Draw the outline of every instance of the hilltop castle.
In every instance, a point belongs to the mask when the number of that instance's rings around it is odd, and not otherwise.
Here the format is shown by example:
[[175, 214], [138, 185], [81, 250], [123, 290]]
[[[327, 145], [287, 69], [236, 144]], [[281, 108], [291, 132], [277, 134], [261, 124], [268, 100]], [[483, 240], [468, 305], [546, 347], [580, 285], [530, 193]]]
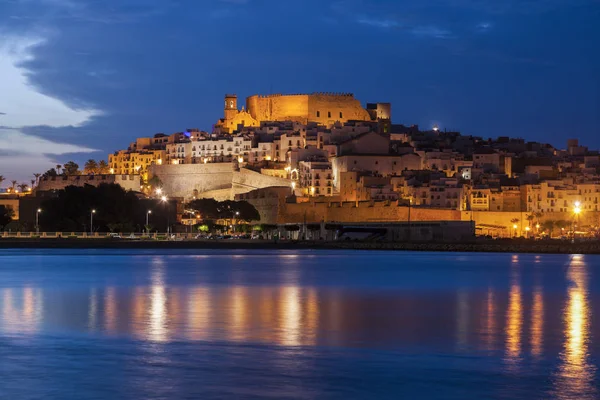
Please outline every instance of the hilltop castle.
[[338, 122], [343, 123], [354, 120], [361, 121], [391, 120], [391, 105], [387, 103], [379, 103], [367, 104], [367, 109], [363, 108], [358, 100], [351, 93], [315, 93], [311, 94], [290, 94], [254, 95], [246, 98], [246, 108], [238, 109], [236, 94], [229, 94], [225, 95], [224, 117], [218, 121], [215, 127], [230, 133], [237, 130], [241, 127], [253, 127], [260, 126], [261, 122], [268, 121], [293, 121], [305, 124], [309, 122], [316, 122], [323, 125], [330, 126]]

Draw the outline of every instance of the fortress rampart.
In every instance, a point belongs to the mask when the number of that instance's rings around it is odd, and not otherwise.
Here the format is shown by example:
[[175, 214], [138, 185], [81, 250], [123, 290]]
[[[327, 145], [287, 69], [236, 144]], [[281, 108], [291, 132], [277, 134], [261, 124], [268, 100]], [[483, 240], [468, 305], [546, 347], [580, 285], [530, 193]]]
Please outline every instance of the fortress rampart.
[[257, 95], [251, 96], [246, 99], [247, 110], [253, 118], [259, 121], [278, 121], [291, 120], [305, 123], [312, 121], [328, 125], [337, 121], [344, 122], [351, 120], [369, 120], [372, 118], [352, 93], [341, 93], [320, 92], [309, 94], [283, 94]]

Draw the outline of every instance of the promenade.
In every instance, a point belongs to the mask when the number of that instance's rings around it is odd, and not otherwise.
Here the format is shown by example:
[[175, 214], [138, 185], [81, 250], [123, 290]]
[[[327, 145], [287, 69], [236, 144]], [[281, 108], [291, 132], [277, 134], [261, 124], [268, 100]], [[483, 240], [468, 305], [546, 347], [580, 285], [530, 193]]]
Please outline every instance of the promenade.
[[326, 241], [261, 240], [239, 239], [205, 240], [186, 239], [168, 240], [139, 240], [96, 238], [0, 238], [0, 249], [155, 249], [159, 250], [176, 249], [232, 249], [249, 250], [253, 249], [278, 250], [312, 249], [317, 250], [383, 250], [408, 251], [476, 252], [521, 253], [556, 254], [600, 254], [600, 241], [584, 241], [572, 243], [566, 240], [546, 240], [540, 241], [517, 239], [508, 239], [494, 240], [478, 239], [468, 243], [441, 243], [423, 242], [419, 243], [397, 242]]

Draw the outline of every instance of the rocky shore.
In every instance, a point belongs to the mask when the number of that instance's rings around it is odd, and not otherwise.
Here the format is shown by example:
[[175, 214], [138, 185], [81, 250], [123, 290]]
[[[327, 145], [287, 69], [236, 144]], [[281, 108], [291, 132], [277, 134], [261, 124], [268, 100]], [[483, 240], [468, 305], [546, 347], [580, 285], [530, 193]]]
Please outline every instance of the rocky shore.
[[239, 249], [243, 250], [256, 249], [290, 250], [297, 249], [332, 250], [385, 250], [408, 251], [465, 252], [536, 253], [541, 254], [600, 254], [600, 242], [594, 241], [576, 242], [552, 240], [542, 241], [506, 240], [479, 240], [468, 243], [429, 243], [349, 242], [311, 241], [291, 241], [241, 240], [201, 240], [159, 241], [92, 239], [59, 239], [1, 238], [0, 243], [0, 249]]

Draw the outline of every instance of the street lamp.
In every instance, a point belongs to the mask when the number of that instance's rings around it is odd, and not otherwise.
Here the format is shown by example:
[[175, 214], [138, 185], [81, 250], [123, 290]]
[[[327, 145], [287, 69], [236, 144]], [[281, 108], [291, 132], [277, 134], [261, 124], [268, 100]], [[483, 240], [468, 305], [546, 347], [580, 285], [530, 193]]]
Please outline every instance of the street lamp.
[[[577, 225], [579, 225], [579, 216], [582, 211], [581, 204], [578, 200], [574, 203], [574, 207], [573, 212], [574, 214], [577, 219]], [[574, 240], [576, 235], [575, 232], [575, 230], [572, 226], [573, 234], [573, 240]]]
[[529, 238], [529, 233], [531, 228], [528, 226], [525, 228], [526, 232], [526, 237]]
[[93, 233], [93, 216], [96, 212], [95, 208], [94, 210], [93, 208], [90, 213], [90, 235], [94, 234]]
[[149, 215], [153, 212], [150, 210], [148, 210], [146, 214], [146, 228], [148, 232], [149, 219]]
[[517, 228], [518, 228], [517, 224], [513, 224], [514, 234], [515, 238], [517, 235]]
[[167, 235], [169, 234], [170, 230], [170, 217], [169, 213], [170, 209], [167, 197], [163, 195], [161, 198], [161, 202], [167, 206]]
[[157, 188], [155, 191], [157, 195], [161, 195], [162, 194], [162, 190], [161, 188]]
[[39, 234], [39, 215], [42, 211], [41, 207], [36, 210], [36, 233]]

